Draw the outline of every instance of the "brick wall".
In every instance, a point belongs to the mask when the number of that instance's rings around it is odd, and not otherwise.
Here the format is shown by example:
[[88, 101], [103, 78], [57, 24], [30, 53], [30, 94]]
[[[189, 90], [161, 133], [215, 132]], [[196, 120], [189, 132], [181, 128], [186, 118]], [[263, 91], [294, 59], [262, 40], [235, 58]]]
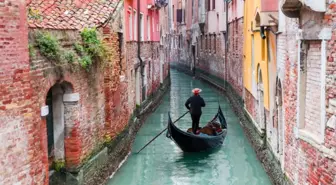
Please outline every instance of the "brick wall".
[[[298, 110], [296, 109], [298, 96], [297, 91], [298, 74], [297, 67], [298, 63], [297, 58], [297, 51], [298, 47], [295, 38], [295, 34], [298, 27], [297, 20], [286, 18], [286, 29], [278, 39], [282, 39], [278, 42], [285, 44], [281, 45], [283, 57], [278, 63], [278, 67], [281, 66], [280, 70], [284, 73], [283, 89], [284, 95], [283, 100], [285, 112], [285, 157], [284, 161], [285, 171], [290, 180], [295, 184], [302, 185], [306, 184], [315, 185], [323, 185], [336, 184], [335, 159], [335, 128], [333, 124], [327, 125], [325, 132], [325, 143], [320, 145], [308, 139], [304, 139], [300, 134], [298, 139], [295, 137], [294, 130], [297, 124], [296, 114]], [[312, 101], [306, 102], [306, 116], [313, 116], [316, 113], [321, 112], [313, 109], [319, 108], [319, 103], [314, 103], [319, 97], [314, 97], [317, 93], [319, 96], [321, 91], [314, 93], [314, 90], [319, 89], [316, 79], [319, 79], [320, 70], [321, 59], [313, 58], [320, 54], [321, 47], [320, 43], [311, 42], [308, 57], [307, 89], [306, 94], [307, 99]], [[327, 120], [329, 120], [335, 113], [331, 105], [328, 105], [329, 100], [331, 100], [335, 97], [334, 84], [332, 80], [334, 77], [333, 73], [335, 64], [334, 55], [335, 50], [333, 46], [335, 41], [335, 34], [333, 31], [333, 39], [328, 43], [327, 50], [327, 54], [328, 58], [326, 74], [326, 109], [322, 111], [327, 111]], [[335, 13], [334, 4], [331, 4], [325, 16], [325, 25], [333, 23], [330, 21]], [[315, 118], [309, 117], [305, 121], [308, 127], [313, 124], [317, 132], [313, 132], [312, 128], [308, 129], [317, 135], [321, 123], [320, 119], [313, 123], [307, 120], [312, 120]], [[320, 117], [317, 114], [313, 117]]]
[[[141, 42], [140, 45], [141, 49], [140, 51], [143, 62], [145, 64], [144, 75], [146, 74], [146, 79], [147, 83], [146, 90], [147, 96], [149, 96], [159, 88], [160, 84], [160, 54], [162, 51], [160, 47], [160, 42]], [[128, 63], [128, 69], [132, 71], [132, 75], [129, 79], [129, 91], [134, 93], [134, 94], [130, 101], [130, 105], [135, 108], [136, 103], [135, 102], [136, 80], [135, 71], [141, 68], [136, 69], [137, 66], [140, 65], [140, 62], [137, 55], [138, 51], [138, 46], [137, 42], [131, 41], [126, 43], [127, 53], [126, 59]], [[167, 75], [167, 71], [163, 76], [164, 80]], [[141, 89], [140, 97], [142, 98], [142, 90]], [[140, 90], [142, 87], [140, 78], [140, 80]], [[167, 66], [165, 69], [167, 70]]]
[[[225, 53], [224, 45], [222, 45], [223, 35], [224, 34], [220, 34], [216, 35], [212, 34], [211, 35], [207, 35], [200, 38], [198, 42], [202, 42], [202, 47], [199, 51], [199, 55], [197, 65], [198, 68], [204, 71], [222, 79], [224, 79], [225, 75], [224, 69], [225, 69], [224, 57]], [[198, 45], [201, 45], [201, 43], [198, 43]]]
[[0, 165], [0, 182], [3, 184], [47, 184], [48, 174], [46, 153], [42, 152], [46, 150], [46, 138], [44, 134], [45, 126], [44, 122], [40, 118], [40, 112], [38, 106], [36, 106], [37, 97], [34, 97], [34, 93], [30, 81], [31, 79], [30, 74], [28, 48], [28, 34], [26, 16], [25, 2], [14, 0], [2, 0], [0, 3], [0, 94], [0, 139], [2, 142], [0, 149], [1, 160]]
[[226, 79], [234, 89], [238, 95], [242, 96], [243, 86], [243, 74], [242, 70], [243, 54], [243, 19], [238, 19], [230, 23], [229, 24], [229, 44], [227, 61], [225, 64], [225, 39], [223, 34], [217, 34], [216, 37], [207, 34], [199, 37], [197, 45], [199, 49], [197, 65], [198, 68], [211, 74], [222, 79]]
[[243, 86], [243, 52], [244, 40], [243, 31], [244, 29], [243, 18], [241, 18], [234, 21], [232, 21], [229, 25], [229, 45], [227, 69], [227, 80], [233, 87], [237, 93], [241, 96], [242, 96]]
[[[119, 48], [118, 35], [105, 29], [104, 32], [104, 38], [110, 48], [109, 53], [114, 56], [110, 61], [105, 61], [106, 67], [102, 69], [102, 64], [98, 63], [92, 66], [88, 72], [78, 66], [67, 65], [59, 67], [38, 54], [31, 61], [32, 85], [40, 107], [45, 105], [47, 92], [56, 84], [64, 82], [71, 84], [72, 89], [72, 93], [79, 93], [80, 99], [78, 103], [75, 107], [65, 107], [64, 115], [67, 132], [65, 136], [65, 154], [66, 166], [70, 169], [77, 167], [85, 160], [92, 155], [93, 152], [99, 149], [106, 136], [114, 137], [123, 130], [128, 120], [129, 112], [127, 109], [127, 97], [120, 95], [128, 85], [120, 82]], [[77, 31], [51, 31], [61, 42], [63, 47], [67, 48], [67, 50], [71, 50], [70, 46], [80, 39]]]

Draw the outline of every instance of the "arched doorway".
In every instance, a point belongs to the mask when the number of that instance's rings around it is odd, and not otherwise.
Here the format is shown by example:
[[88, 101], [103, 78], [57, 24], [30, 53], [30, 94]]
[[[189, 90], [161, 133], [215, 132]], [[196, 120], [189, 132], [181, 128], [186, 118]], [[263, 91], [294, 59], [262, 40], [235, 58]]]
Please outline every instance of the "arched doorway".
[[260, 129], [265, 131], [266, 129], [265, 115], [264, 106], [264, 91], [262, 77], [262, 72], [259, 65], [258, 68], [258, 82], [257, 86], [258, 90], [258, 102], [259, 108], [258, 106], [259, 119], [259, 123]]
[[52, 106], [53, 108], [52, 99], [52, 89], [50, 89], [47, 94], [46, 102], [44, 103], [48, 106], [49, 110], [49, 114], [46, 116], [47, 132], [48, 150], [48, 155], [49, 169], [53, 168], [52, 167], [52, 164], [54, 160], [54, 155], [53, 151], [54, 143], [54, 133], [53, 124], [54, 126], [53, 119], [53, 111]]
[[47, 92], [46, 102], [45, 102], [48, 107], [49, 111], [48, 115], [46, 117], [47, 134], [48, 146], [48, 154], [49, 170], [55, 169], [55, 162], [61, 163], [65, 163], [64, 137], [65, 119], [64, 115], [65, 113], [65, 109], [63, 99], [64, 94], [68, 94], [72, 93], [73, 89], [71, 84], [67, 82], [63, 82], [61, 83], [57, 83], [49, 89], [48, 94]]

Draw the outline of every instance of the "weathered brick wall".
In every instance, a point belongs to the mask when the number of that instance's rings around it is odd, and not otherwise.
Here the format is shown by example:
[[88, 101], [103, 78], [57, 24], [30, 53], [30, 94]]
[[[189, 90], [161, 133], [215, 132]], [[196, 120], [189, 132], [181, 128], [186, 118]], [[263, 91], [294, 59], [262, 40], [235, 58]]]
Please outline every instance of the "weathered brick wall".
[[25, 2], [14, 0], [2, 0], [0, 3], [0, 139], [2, 143], [0, 147], [1, 162], [0, 163], [0, 182], [3, 184], [47, 184], [48, 174], [46, 153], [42, 152], [47, 150], [46, 136], [44, 134], [46, 129], [45, 124], [40, 118], [40, 112], [38, 106], [36, 106], [37, 97], [34, 97], [34, 93], [30, 81], [31, 80], [30, 73], [28, 49], [28, 34], [26, 16]]
[[197, 45], [200, 49], [198, 54], [198, 58], [197, 67], [202, 70], [213, 75], [222, 79], [226, 79], [234, 89], [238, 95], [242, 96], [243, 86], [243, 74], [242, 70], [243, 54], [243, 19], [239, 19], [230, 23], [229, 24], [229, 34], [228, 38], [229, 40], [229, 44], [227, 61], [225, 64], [225, 39], [223, 34], [217, 34], [215, 38], [214, 35], [206, 35], [199, 37]]
[[147, 63], [146, 71], [147, 75], [147, 96], [148, 96], [157, 91], [159, 86], [160, 86], [160, 44], [159, 42], [153, 42], [151, 45], [152, 56], [150, 61], [148, 62]]
[[[160, 85], [160, 52], [162, 52], [160, 48], [160, 42], [150, 42], [140, 42], [140, 54], [144, 64], [145, 64], [146, 76], [147, 86], [146, 92], [148, 96], [157, 90]], [[126, 59], [128, 63], [128, 70], [132, 71], [129, 80], [129, 92], [134, 92], [132, 96], [129, 101], [131, 107], [135, 108], [136, 102], [135, 92], [136, 90], [136, 76], [135, 71], [140, 70], [140, 68], [136, 69], [137, 66], [140, 65], [140, 61], [138, 59], [138, 46], [137, 42], [131, 41], [126, 43], [126, 48], [127, 52]], [[140, 80], [140, 98], [142, 98], [142, 90], [141, 77]], [[164, 74], [163, 80], [167, 75], [167, 73]], [[165, 67], [165, 72], [167, 69]], [[145, 70], [144, 73], [145, 76]]]
[[222, 45], [223, 35], [219, 34], [215, 36], [213, 35], [203, 35], [203, 36], [199, 38], [198, 43], [200, 49], [199, 51], [198, 58], [198, 62], [196, 63], [196, 67], [204, 71], [222, 79], [224, 79], [225, 74], [224, 72], [225, 64], [224, 59], [225, 51], [223, 43]]
[[[36, 57], [31, 59], [32, 85], [38, 99], [39, 108], [45, 105], [46, 95], [52, 86], [63, 81], [70, 83], [72, 87], [72, 93], [79, 93], [80, 99], [76, 111], [78, 115], [73, 112], [65, 112], [65, 124], [68, 134], [65, 138], [65, 154], [66, 164], [68, 168], [73, 168], [78, 166], [86, 159], [91, 156], [93, 151], [98, 149], [104, 141], [104, 136], [107, 135], [113, 138], [123, 129], [127, 122], [128, 111], [125, 107], [126, 100], [125, 96], [120, 96], [120, 92], [124, 92], [125, 84], [120, 84], [119, 73], [120, 69], [119, 60], [119, 48], [118, 37], [116, 33], [105, 33], [104, 36], [109, 45], [111, 55], [115, 56], [111, 61], [105, 61], [106, 67], [102, 69], [102, 64], [93, 65], [88, 72], [83, 69], [79, 66], [71, 66], [67, 65], [58, 67], [38, 54]], [[52, 31], [51, 33], [59, 39], [64, 47], [70, 50], [70, 46], [80, 39], [77, 31]], [[71, 121], [67, 119], [73, 119], [73, 114], [78, 118]]]
[[228, 35], [229, 41], [228, 60], [227, 67], [226, 72], [227, 70], [227, 80], [239, 95], [242, 96], [243, 88], [243, 52], [244, 40], [243, 31], [244, 29], [243, 18], [241, 18], [234, 21], [232, 21], [229, 25], [229, 37]]
[[[112, 56], [109, 61], [105, 64], [104, 73], [104, 85], [105, 107], [105, 135], [114, 138], [124, 129], [127, 124], [130, 115], [133, 109], [131, 110], [129, 109], [128, 100], [128, 94], [122, 92], [126, 92], [129, 84], [127, 80], [130, 69], [128, 69], [126, 61], [123, 56], [124, 52], [124, 48], [119, 48], [119, 41], [118, 34], [114, 32], [110, 27], [104, 27], [103, 30], [104, 37], [104, 41], [108, 44], [110, 55]], [[119, 53], [122, 52], [122, 55]], [[121, 56], [121, 58], [118, 57]]]
[[[285, 112], [285, 119], [284, 123], [285, 127], [285, 172], [294, 184], [306, 184], [317, 185], [336, 184], [335, 167], [335, 128], [333, 124], [327, 125], [325, 137], [325, 144], [321, 145], [306, 140], [299, 136], [299, 139], [295, 138], [294, 129], [296, 126], [298, 121], [296, 115], [297, 111], [297, 100], [298, 96], [297, 91], [298, 74], [297, 67], [298, 63], [297, 58], [297, 51], [298, 47], [295, 38], [295, 34], [298, 27], [297, 20], [286, 18], [286, 30], [279, 39], [283, 40], [280, 42], [286, 44], [281, 48], [286, 51], [283, 60], [279, 61], [279, 64], [284, 64], [284, 68], [279, 69], [284, 72], [283, 90], [284, 94], [283, 100]], [[333, 76], [335, 64], [334, 55], [335, 50], [333, 46], [335, 41], [335, 32], [333, 32], [333, 39], [328, 43], [327, 52], [328, 59], [326, 75], [326, 96], [327, 102], [335, 97], [334, 88]], [[331, 4], [328, 11], [325, 16], [325, 23], [332, 24], [332, 21], [330, 21], [335, 13], [334, 4]], [[327, 111], [327, 120], [335, 114], [335, 110], [327, 104], [326, 110], [321, 111]], [[306, 110], [308, 111], [319, 106], [313, 101], [311, 102], [306, 102]], [[319, 71], [315, 69], [317, 65], [313, 66], [308, 64], [308, 75], [311, 74], [319, 73]], [[318, 51], [322, 48], [318, 47], [314, 47], [313, 43], [312, 53], [307, 54], [312, 56]], [[312, 59], [308, 62], [314, 63], [317, 62], [321, 63], [321, 59]], [[306, 93], [308, 99], [314, 97], [313, 93]], [[320, 128], [321, 121], [317, 120], [318, 128]], [[309, 84], [309, 77], [307, 82], [308, 87], [313, 84]], [[320, 77], [311, 76], [315, 79]]]

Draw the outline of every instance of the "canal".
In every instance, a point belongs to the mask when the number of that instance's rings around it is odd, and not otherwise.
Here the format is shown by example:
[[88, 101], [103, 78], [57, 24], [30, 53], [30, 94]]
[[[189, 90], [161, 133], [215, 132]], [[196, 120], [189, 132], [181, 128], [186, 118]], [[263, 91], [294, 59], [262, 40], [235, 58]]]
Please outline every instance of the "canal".
[[[227, 98], [220, 96], [218, 92], [213, 89], [208, 85], [198, 80], [194, 80], [189, 76], [175, 70], [171, 70], [171, 90], [166, 94], [162, 103], [158, 108], [147, 120], [138, 133], [132, 148], [132, 153], [127, 160], [108, 182], [108, 185], [196, 185], [200, 184], [205, 185], [270, 185], [271, 181], [258, 160], [254, 151], [244, 133], [239, 123], [239, 120], [229, 106]], [[203, 89], [201, 95], [206, 103], [200, 123], [203, 127], [217, 112], [219, 101], [228, 123], [228, 134], [220, 150], [210, 153], [206, 153], [184, 154], [177, 146], [174, 142], [165, 137], [165, 132], [138, 154], [135, 153], [167, 126], [168, 112], [170, 110], [173, 121], [175, 120], [186, 112], [184, 105], [187, 98], [192, 95], [191, 90], [196, 87]], [[175, 124], [185, 130], [191, 127], [191, 120], [190, 115], [187, 115]]]

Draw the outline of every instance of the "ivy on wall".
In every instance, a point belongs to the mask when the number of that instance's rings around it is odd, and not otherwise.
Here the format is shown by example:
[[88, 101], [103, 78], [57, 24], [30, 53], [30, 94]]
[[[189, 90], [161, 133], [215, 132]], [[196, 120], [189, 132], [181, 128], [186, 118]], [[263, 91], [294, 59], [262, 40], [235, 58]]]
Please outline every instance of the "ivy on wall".
[[87, 71], [89, 71], [92, 65], [96, 62], [102, 63], [112, 57], [107, 55], [107, 46], [103, 42], [98, 36], [97, 30], [94, 28], [86, 28], [80, 32], [81, 41], [74, 43], [72, 48], [63, 48], [58, 39], [53, 35], [48, 32], [44, 31], [40, 31], [35, 34], [35, 42], [29, 44], [29, 53], [31, 58], [35, 57], [36, 53], [35, 48], [39, 51], [42, 56], [58, 65], [67, 64], [75, 65], [77, 64]]

